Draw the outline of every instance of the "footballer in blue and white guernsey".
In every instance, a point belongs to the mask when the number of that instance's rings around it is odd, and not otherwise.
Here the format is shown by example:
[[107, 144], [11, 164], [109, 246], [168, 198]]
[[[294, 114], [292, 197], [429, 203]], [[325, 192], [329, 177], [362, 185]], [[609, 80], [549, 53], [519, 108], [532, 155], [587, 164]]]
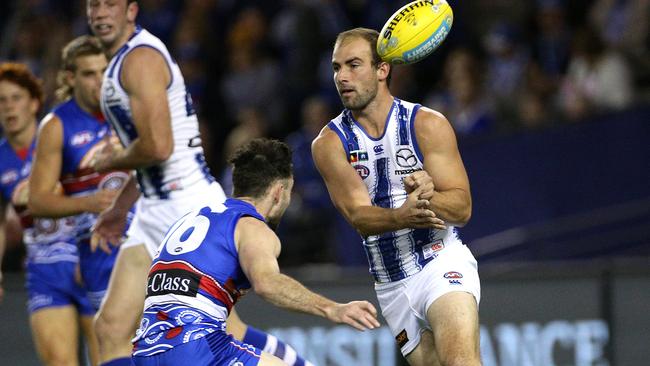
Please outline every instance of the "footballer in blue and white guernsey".
[[426, 107], [392, 97], [389, 88], [392, 65], [382, 61], [377, 52], [378, 31], [362, 28], [356, 28], [339, 34], [334, 45], [332, 60], [334, 81], [344, 108], [343, 112], [325, 126], [311, 145], [314, 161], [324, 180], [334, 204], [352, 226], [362, 235], [381, 310], [402, 353], [411, 365], [453, 364], [480, 366], [478, 314], [480, 287], [476, 260], [458, 236], [456, 227], [464, 225], [471, 216], [471, 197], [468, 179], [457, 146], [452, 127], [443, 115]]

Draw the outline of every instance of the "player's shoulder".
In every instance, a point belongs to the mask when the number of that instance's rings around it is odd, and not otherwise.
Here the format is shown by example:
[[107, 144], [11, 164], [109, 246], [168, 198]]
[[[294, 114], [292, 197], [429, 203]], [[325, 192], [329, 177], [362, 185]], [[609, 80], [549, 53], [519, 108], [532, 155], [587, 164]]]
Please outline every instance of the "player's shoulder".
[[325, 149], [330, 149], [335, 147], [341, 145], [341, 142], [339, 134], [341, 133], [338, 129], [338, 125], [342, 122], [344, 111], [335, 118], [327, 122], [323, 127], [319, 133], [312, 142], [312, 153], [314, 149], [318, 150]]
[[433, 132], [443, 130], [451, 129], [451, 126], [447, 118], [440, 112], [425, 106], [420, 106], [415, 116], [414, 122], [414, 127], [416, 131], [421, 130]]

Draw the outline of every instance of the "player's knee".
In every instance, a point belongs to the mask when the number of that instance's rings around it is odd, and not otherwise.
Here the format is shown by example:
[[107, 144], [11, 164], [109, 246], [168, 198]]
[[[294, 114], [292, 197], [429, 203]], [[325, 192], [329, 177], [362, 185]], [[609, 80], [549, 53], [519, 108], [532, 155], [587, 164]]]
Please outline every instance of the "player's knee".
[[121, 318], [115, 315], [112, 315], [108, 312], [100, 311], [94, 321], [94, 330], [99, 342], [101, 343], [126, 341], [130, 342], [132, 335], [131, 327]]
[[78, 365], [76, 352], [72, 352], [67, 350], [59, 349], [52, 349], [41, 356], [44, 365], [51, 366], [61, 366]]

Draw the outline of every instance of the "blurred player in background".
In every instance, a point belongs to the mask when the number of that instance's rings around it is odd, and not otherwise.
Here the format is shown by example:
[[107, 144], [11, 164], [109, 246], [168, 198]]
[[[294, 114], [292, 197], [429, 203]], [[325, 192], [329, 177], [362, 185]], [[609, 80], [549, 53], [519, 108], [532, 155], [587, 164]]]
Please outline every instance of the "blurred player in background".
[[250, 345], [237, 341], [225, 331], [225, 320], [236, 301], [252, 287], [256, 293], [276, 306], [320, 316], [337, 323], [344, 323], [361, 330], [379, 327], [374, 306], [366, 301], [355, 301], [344, 304], [334, 302], [310, 291], [294, 279], [280, 273], [277, 260], [282, 246], [274, 231], [289, 204], [293, 182], [290, 148], [282, 142], [266, 139], [256, 139], [241, 147], [232, 157], [234, 194], [236, 198], [227, 200], [204, 198], [206, 205], [187, 214], [170, 228], [149, 271], [144, 316], [134, 344], [134, 364], [139, 365], [178, 365], [182, 364], [205, 365], [286, 365], [281, 360]]
[[378, 32], [368, 29], [358, 28], [339, 34], [335, 42], [332, 59], [335, 83], [345, 110], [321, 131], [312, 146], [314, 160], [327, 186], [334, 204], [364, 238], [364, 246], [375, 281], [375, 288], [383, 314], [403, 354], [411, 365], [480, 365], [478, 315], [480, 288], [476, 262], [472, 254], [459, 239], [454, 226], [464, 226], [471, 214], [471, 199], [468, 178], [458, 151], [453, 130], [444, 116], [428, 108], [394, 98], [388, 88], [391, 66], [380, 59], [376, 51]]
[[[36, 140], [37, 117], [42, 101], [42, 91], [40, 83], [24, 64], [5, 63], [0, 65], [0, 123], [5, 136], [0, 142], [0, 232], [4, 233], [5, 216], [7, 205], [11, 204], [19, 215], [24, 229], [23, 239], [27, 249], [27, 273], [28, 307], [33, 338], [39, 356], [45, 365], [78, 365], [78, 340], [80, 324], [88, 343], [92, 361], [97, 359], [97, 347], [93, 337], [92, 324], [94, 312], [84, 290], [75, 280], [75, 272], [79, 257], [74, 237], [74, 221], [70, 219], [33, 219], [27, 207], [29, 194], [29, 177]], [[52, 192], [60, 190], [55, 186], [51, 186]]]
[[[108, 294], [98, 314], [95, 326], [99, 341], [101, 361], [114, 366], [129, 365], [132, 348], [131, 341], [141, 315], [145, 292], [147, 272], [158, 247], [169, 227], [180, 217], [195, 208], [203, 205], [206, 197], [217, 200], [225, 201], [225, 195], [210, 173], [205, 162], [199, 133], [197, 116], [180, 70], [161, 41], [146, 30], [136, 25], [135, 21], [138, 11], [138, 3], [128, 0], [87, 0], [87, 15], [90, 28], [100, 41], [111, 58], [103, 79], [101, 105], [105, 116], [112, 124], [125, 148], [119, 151], [112, 150], [109, 144], [96, 154], [91, 164], [96, 170], [136, 169], [137, 182], [131, 178], [110, 208], [101, 214], [95, 226], [93, 244], [105, 247], [107, 242], [118, 243], [121, 239], [127, 211], [137, 200], [135, 216], [119, 253], [109, 286]], [[244, 325], [234, 313], [228, 321], [229, 331], [239, 339], [248, 339], [258, 348], [270, 347], [266, 334]], [[277, 351], [285, 352], [284, 344], [278, 344]], [[291, 361], [300, 364], [304, 360], [297, 358]]]
[[[62, 51], [61, 69], [58, 82], [57, 99], [62, 102], [47, 115], [41, 125], [37, 141], [37, 150], [30, 182], [30, 209], [35, 216], [58, 217], [74, 216], [77, 242], [79, 246], [81, 277], [95, 311], [97, 311], [105, 294], [117, 253], [117, 247], [112, 247], [110, 251], [91, 251], [90, 244], [91, 228], [100, 212], [110, 206], [117, 193], [129, 178], [128, 173], [120, 171], [99, 173], [90, 167], [90, 160], [95, 151], [110, 143], [111, 132], [110, 127], [101, 114], [99, 103], [101, 83], [107, 60], [99, 41], [95, 37], [83, 36], [68, 43]], [[62, 195], [52, 192], [60, 181], [66, 194]]]

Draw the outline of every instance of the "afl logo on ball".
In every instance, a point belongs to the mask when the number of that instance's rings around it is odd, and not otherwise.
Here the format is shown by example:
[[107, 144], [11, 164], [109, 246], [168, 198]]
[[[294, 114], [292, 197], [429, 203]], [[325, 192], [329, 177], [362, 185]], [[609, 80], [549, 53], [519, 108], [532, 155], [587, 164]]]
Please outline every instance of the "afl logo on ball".
[[98, 185], [98, 189], [120, 190], [128, 179], [128, 174], [120, 171], [115, 171], [117, 172], [112, 172], [103, 177], [103, 178]]
[[414, 154], [412, 150], [408, 148], [401, 148], [396, 153], [396, 161], [399, 166], [405, 168], [409, 168], [414, 167], [417, 163], [417, 159]]
[[366, 179], [369, 175], [370, 174], [369, 170], [366, 166], [360, 165], [355, 165], [354, 168], [362, 179]]

